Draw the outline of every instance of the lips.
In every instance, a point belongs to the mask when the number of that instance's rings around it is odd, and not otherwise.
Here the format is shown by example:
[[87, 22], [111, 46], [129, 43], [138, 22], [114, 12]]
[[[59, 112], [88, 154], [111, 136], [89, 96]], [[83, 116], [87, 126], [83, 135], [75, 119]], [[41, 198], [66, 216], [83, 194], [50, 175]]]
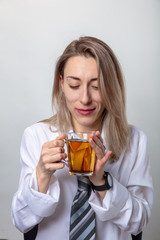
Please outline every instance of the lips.
[[76, 107], [76, 110], [79, 114], [84, 115], [88, 115], [92, 113], [94, 113], [92, 112], [96, 109], [95, 108], [89, 109], [77, 109]]

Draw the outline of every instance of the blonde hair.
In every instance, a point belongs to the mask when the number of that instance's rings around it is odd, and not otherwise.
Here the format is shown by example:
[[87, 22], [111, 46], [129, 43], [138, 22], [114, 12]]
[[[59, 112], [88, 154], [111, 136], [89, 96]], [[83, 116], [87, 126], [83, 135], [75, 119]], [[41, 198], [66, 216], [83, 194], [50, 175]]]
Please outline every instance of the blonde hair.
[[60, 76], [63, 77], [65, 65], [68, 59], [74, 56], [79, 56], [92, 57], [96, 60], [98, 68], [99, 74], [99, 89], [101, 96], [105, 109], [102, 117], [105, 140], [107, 144], [108, 148], [112, 153], [110, 161], [115, 161], [119, 158], [121, 153], [128, 144], [129, 128], [126, 116], [125, 95], [125, 90], [123, 77], [120, 65], [115, 55], [109, 46], [105, 43], [97, 38], [91, 37], [81, 37], [77, 40], [72, 41], [66, 48], [61, 56], [57, 62], [55, 72], [53, 89], [52, 94], [52, 105], [54, 110], [56, 110], [56, 115], [44, 121], [56, 126], [57, 130], [61, 132], [66, 132], [71, 126], [71, 120], [70, 113], [67, 107], [64, 95], [61, 89], [60, 82]]

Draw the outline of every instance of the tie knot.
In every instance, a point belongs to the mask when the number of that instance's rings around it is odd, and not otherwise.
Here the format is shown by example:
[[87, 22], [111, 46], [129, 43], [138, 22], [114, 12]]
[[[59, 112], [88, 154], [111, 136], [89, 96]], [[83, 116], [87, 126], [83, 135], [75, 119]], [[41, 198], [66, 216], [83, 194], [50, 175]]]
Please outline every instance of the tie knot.
[[91, 183], [88, 177], [81, 176], [77, 176], [78, 186], [78, 190], [81, 191], [89, 191], [91, 188]]

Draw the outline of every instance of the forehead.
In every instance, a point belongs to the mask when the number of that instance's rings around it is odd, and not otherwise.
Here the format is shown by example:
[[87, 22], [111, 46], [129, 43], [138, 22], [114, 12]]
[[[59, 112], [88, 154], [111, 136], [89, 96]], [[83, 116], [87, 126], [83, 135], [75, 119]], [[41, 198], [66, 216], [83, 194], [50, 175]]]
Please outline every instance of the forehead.
[[96, 60], [92, 57], [78, 56], [73, 56], [75, 57], [70, 57], [67, 61], [64, 68], [64, 72], [65, 76], [67, 74], [86, 74], [84, 73], [91, 75], [98, 75], [98, 71], [97, 64]]

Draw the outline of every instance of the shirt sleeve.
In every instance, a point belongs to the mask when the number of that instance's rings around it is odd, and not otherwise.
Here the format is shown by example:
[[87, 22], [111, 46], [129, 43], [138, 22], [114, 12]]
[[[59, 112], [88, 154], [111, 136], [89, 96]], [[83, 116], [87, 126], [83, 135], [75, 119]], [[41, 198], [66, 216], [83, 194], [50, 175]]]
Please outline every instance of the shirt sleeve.
[[[123, 164], [126, 164], [126, 171], [130, 169], [129, 176], [128, 180], [126, 185], [124, 185], [117, 180], [116, 176], [113, 176], [113, 189], [108, 190], [103, 200], [100, 199], [98, 194], [93, 192], [90, 197], [89, 201], [97, 216], [101, 221], [109, 221], [117, 225], [121, 229], [135, 235], [142, 231], [147, 224], [150, 217], [152, 205], [153, 205], [153, 190], [149, 159], [147, 147], [147, 140], [146, 135], [142, 134], [138, 140], [137, 147], [133, 146], [129, 155], [126, 154]], [[128, 165], [130, 160], [128, 157], [134, 156], [134, 159], [132, 159], [132, 168], [127, 167], [127, 163]]]
[[32, 128], [27, 128], [24, 133], [22, 139], [20, 151], [21, 161], [21, 173], [20, 178], [18, 192], [14, 195], [12, 203], [12, 217], [14, 225], [22, 232], [26, 232], [30, 230], [34, 226], [40, 222], [44, 217], [48, 217], [54, 213], [59, 200], [60, 193], [60, 189], [58, 179], [53, 175], [50, 182], [50, 186], [47, 193], [45, 194], [38, 192], [37, 180], [36, 175], [36, 166], [39, 160], [40, 153], [41, 149], [38, 142], [36, 142], [36, 139], [31, 129]]

